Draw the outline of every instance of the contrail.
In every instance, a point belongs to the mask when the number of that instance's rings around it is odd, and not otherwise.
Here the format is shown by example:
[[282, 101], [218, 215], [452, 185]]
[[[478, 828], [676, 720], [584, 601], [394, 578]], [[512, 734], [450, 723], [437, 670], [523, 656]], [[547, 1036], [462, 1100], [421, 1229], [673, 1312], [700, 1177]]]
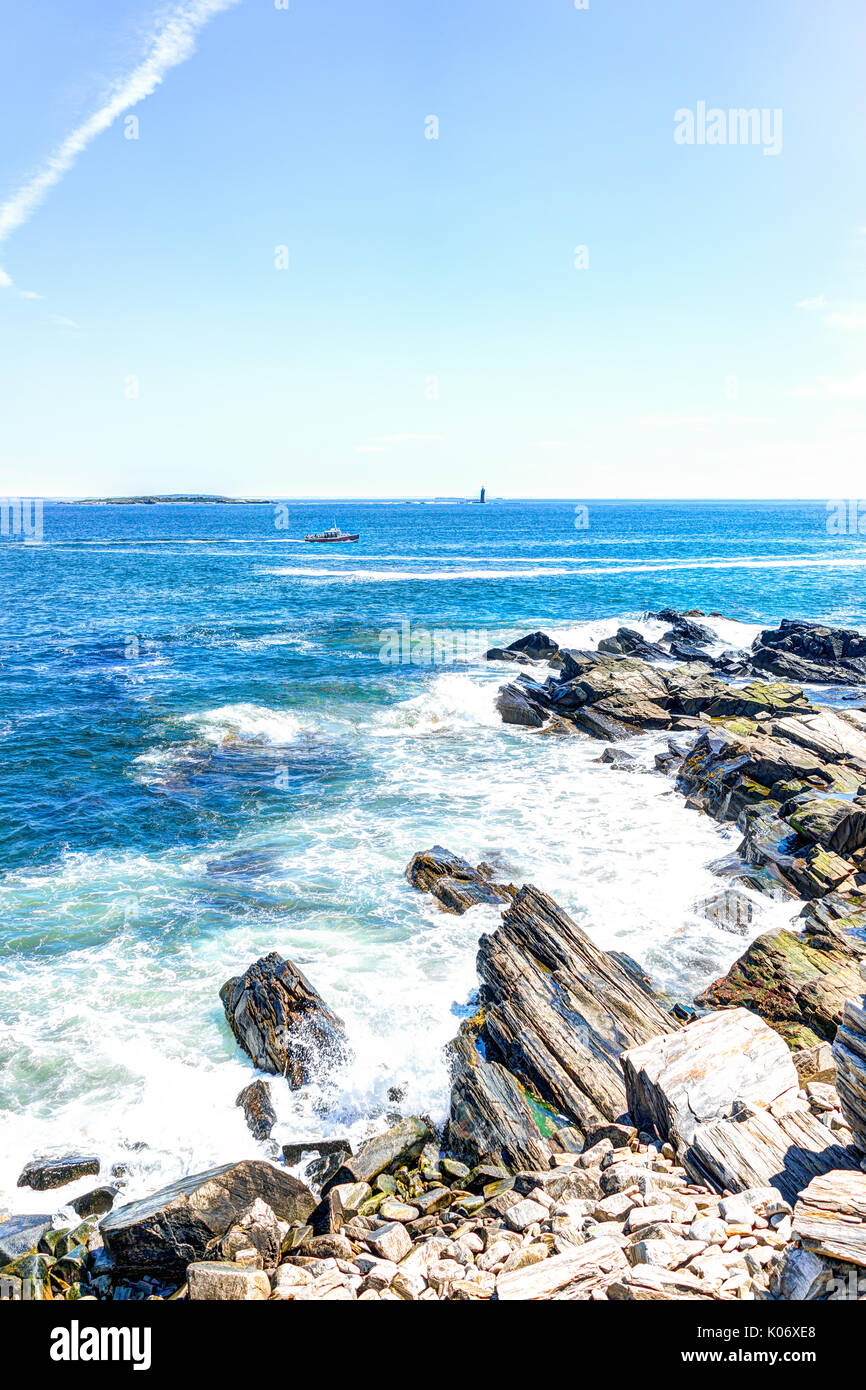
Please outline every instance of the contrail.
[[[72, 166], [80, 154], [125, 111], [142, 101], [154, 91], [169, 70], [185, 61], [194, 52], [197, 35], [213, 16], [237, 4], [240, 0], [192, 0], [175, 8], [160, 24], [153, 38], [149, 53], [130, 74], [119, 80], [106, 103], [66, 137], [40, 169], [0, 207], [0, 246], [16, 230], [28, 220], [49, 192]], [[0, 284], [8, 283], [9, 279], [0, 273]]]

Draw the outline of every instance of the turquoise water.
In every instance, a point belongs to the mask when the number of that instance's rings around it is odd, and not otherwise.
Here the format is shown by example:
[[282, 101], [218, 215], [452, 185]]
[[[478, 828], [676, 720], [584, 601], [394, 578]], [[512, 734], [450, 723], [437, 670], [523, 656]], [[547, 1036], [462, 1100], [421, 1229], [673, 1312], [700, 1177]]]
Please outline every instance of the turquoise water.
[[[282, 1137], [366, 1130], [393, 1109], [389, 1090], [404, 1092], [403, 1109], [444, 1114], [448, 1084], [441, 1053], [474, 989], [477, 935], [497, 925], [493, 909], [450, 918], [408, 887], [402, 873], [412, 851], [436, 841], [550, 890], [602, 944], [630, 951], [670, 993], [685, 999], [739, 955], [743, 941], [693, 915], [694, 900], [715, 885], [706, 866], [732, 843], [731, 835], [689, 813], [663, 777], [622, 774], [596, 765], [597, 743], [537, 738], [501, 725], [492, 703], [504, 670], [475, 660], [425, 665], [381, 660], [403, 623], [423, 656], [425, 629], [482, 649], [540, 625], [565, 644], [584, 645], [662, 605], [720, 611], [719, 645], [747, 646], [759, 626], [789, 614], [866, 625], [862, 584], [866, 537], [828, 535], [825, 504], [589, 503], [589, 528], [576, 529], [575, 503], [399, 504], [343, 502], [276, 509], [272, 506], [44, 507], [42, 544], [0, 540], [3, 587], [0, 834], [0, 1209], [40, 1203], [12, 1190], [20, 1168], [36, 1149], [85, 1145], [131, 1166], [130, 1193], [200, 1165], [258, 1151], [233, 1103], [251, 1073], [225, 1027], [217, 992], [224, 979], [272, 948], [296, 960], [346, 1021], [356, 1055], [342, 1072], [294, 1097], [277, 1089]], [[336, 550], [297, 541], [336, 520], [362, 542]], [[661, 741], [647, 735], [638, 750], [648, 769]], [[761, 905], [753, 929], [762, 931], [781, 909]]]

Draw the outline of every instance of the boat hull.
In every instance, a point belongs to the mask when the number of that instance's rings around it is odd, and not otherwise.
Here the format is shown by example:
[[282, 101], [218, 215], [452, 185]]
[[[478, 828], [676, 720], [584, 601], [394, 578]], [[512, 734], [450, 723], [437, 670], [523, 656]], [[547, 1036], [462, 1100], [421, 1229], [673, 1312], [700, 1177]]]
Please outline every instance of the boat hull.
[[347, 543], [355, 543], [359, 541], [359, 534], [349, 534], [336, 537], [318, 536], [305, 536], [304, 541], [307, 543], [332, 544]]

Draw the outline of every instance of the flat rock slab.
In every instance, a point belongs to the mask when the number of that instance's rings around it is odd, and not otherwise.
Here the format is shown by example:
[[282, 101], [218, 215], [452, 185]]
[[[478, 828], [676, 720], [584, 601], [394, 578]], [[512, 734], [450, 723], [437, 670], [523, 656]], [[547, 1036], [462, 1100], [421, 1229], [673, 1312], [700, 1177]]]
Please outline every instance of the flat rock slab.
[[693, 1181], [707, 1184], [719, 1191], [741, 1192], [754, 1187], [774, 1186], [791, 1205], [816, 1176], [836, 1169], [859, 1170], [852, 1153], [836, 1142], [834, 1134], [807, 1110], [796, 1109], [775, 1116], [763, 1110], [741, 1119], [718, 1120], [697, 1127], [683, 1157], [683, 1164]]
[[619, 1121], [628, 1109], [620, 1057], [625, 1050], [671, 1029], [671, 1019], [651, 995], [611, 955], [600, 950], [549, 896], [527, 884], [503, 915], [503, 926], [480, 939], [477, 963], [482, 985], [480, 1001], [484, 1009], [483, 1040], [490, 1060], [501, 1062], [535, 1095], [585, 1132], [603, 1120]]
[[632, 1268], [620, 1279], [611, 1284], [608, 1290], [608, 1299], [616, 1301], [664, 1301], [677, 1300], [718, 1301], [719, 1295], [710, 1292], [701, 1279], [685, 1270], [670, 1270], [656, 1265], [640, 1264]]
[[625, 1052], [622, 1058], [630, 1113], [640, 1128], [654, 1129], [660, 1138], [682, 1146], [690, 1143], [699, 1125], [729, 1115], [735, 1101], [744, 1100], [751, 1105], [770, 1106], [795, 1099], [800, 1085], [791, 1054], [784, 1040], [758, 1016], [741, 1007], [710, 1014], [674, 1032], [664, 1034]]
[[508, 1273], [500, 1274], [496, 1282], [496, 1298], [500, 1301], [531, 1301], [542, 1299], [584, 1296], [596, 1289], [603, 1289], [628, 1268], [626, 1257], [620, 1244], [607, 1237], [596, 1237], [570, 1251]]
[[793, 1226], [804, 1247], [817, 1254], [866, 1267], [866, 1172], [842, 1170], [830, 1172], [815, 1178], [802, 1193], [795, 1207]]
[[37, 1157], [27, 1164], [17, 1180], [17, 1187], [27, 1186], [40, 1191], [54, 1189], [68, 1184], [82, 1177], [99, 1175], [100, 1161], [97, 1156], [66, 1155], [61, 1157]]
[[206, 1259], [258, 1197], [282, 1220], [291, 1223], [304, 1223], [318, 1205], [315, 1197], [305, 1185], [287, 1173], [261, 1160], [247, 1160], [192, 1175], [139, 1201], [116, 1209], [100, 1223], [106, 1250], [118, 1266], [134, 1270], [176, 1273], [195, 1260]]

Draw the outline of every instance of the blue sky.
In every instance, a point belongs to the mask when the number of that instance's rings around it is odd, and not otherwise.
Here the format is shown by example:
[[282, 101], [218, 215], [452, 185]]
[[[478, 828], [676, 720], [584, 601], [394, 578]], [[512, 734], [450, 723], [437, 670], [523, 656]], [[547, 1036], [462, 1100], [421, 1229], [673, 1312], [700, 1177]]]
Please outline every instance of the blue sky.
[[[838, 0], [830, 9], [800, 0], [732, 0], [724, 5], [557, 0], [331, 0], [187, 0], [158, 8], [141, 0], [47, 0], [6, 13], [0, 67], [0, 492], [29, 495], [202, 491], [258, 496], [420, 496], [488, 491], [501, 496], [856, 496], [863, 494], [866, 390], [866, 93], [862, 81], [866, 12], [857, 0]], [[706, 107], [781, 110], [781, 147], [675, 142], [675, 112]], [[156, 42], [175, 59], [152, 92], [82, 144], [36, 199], [29, 191], [65, 146], [140, 77]], [[430, 115], [439, 118], [438, 139], [424, 138]], [[277, 269], [278, 247], [288, 247], [288, 269]]]

